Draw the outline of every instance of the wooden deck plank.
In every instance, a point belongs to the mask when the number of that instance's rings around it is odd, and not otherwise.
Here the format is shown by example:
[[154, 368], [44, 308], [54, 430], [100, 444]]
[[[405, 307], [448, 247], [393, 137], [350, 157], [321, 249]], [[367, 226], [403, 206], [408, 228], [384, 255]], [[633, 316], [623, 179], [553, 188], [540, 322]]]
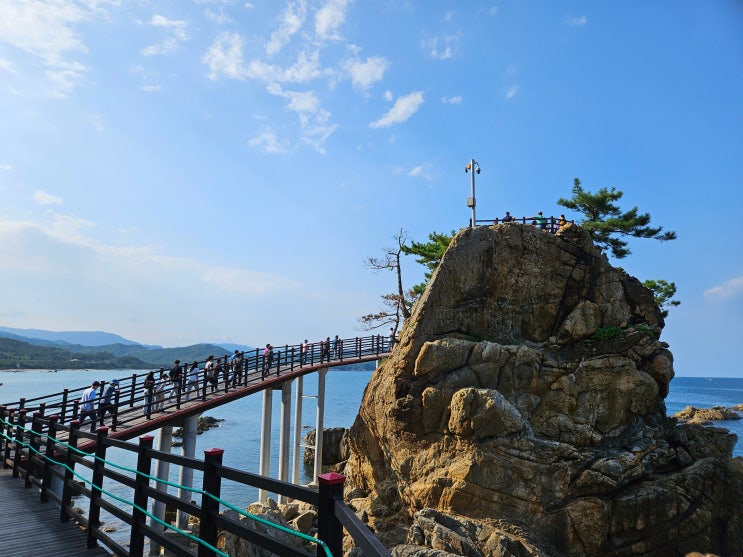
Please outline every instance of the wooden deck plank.
[[33, 488], [25, 489], [23, 480], [19, 478], [12, 478], [11, 470], [0, 470], [0, 492], [3, 503], [3, 511], [0, 517], [0, 554], [7, 557], [111, 557], [102, 547], [86, 549], [86, 533], [73, 522], [62, 523], [59, 518], [60, 514], [58, 507], [51, 502], [43, 503], [39, 501], [38, 490]]

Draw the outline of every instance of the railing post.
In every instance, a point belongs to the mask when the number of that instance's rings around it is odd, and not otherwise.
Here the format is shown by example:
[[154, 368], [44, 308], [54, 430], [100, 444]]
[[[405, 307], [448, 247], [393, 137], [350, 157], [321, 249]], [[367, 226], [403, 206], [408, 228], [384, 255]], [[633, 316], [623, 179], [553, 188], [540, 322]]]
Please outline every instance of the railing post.
[[7, 436], [4, 439], [3, 470], [9, 468], [8, 460], [10, 459], [12, 432], [12, 419], [13, 411], [9, 410], [5, 407], [1, 407], [4, 408], [2, 416], [7, 423], [3, 423], [0, 431], [4, 432]]
[[8, 414], [6, 405], [0, 405], [0, 419], [3, 422], [0, 422], [0, 454], [4, 454], [4, 451], [7, 444], [7, 441], [5, 437], [6, 425], [7, 418]]
[[75, 399], [73, 402], [73, 413], [72, 417], [73, 421], [74, 421], [78, 420], [79, 416], [79, 399]]
[[68, 401], [69, 393], [69, 389], [65, 388], [63, 391], [62, 402], [61, 410], [59, 419], [59, 423], [64, 423], [65, 421], [67, 410]]
[[[118, 410], [120, 402], [120, 392], [117, 388], [114, 393], [114, 406], [112, 414], [112, 418], [111, 431], [115, 432], [118, 424]], [[103, 418], [103, 416], [100, 417]]]
[[75, 463], [75, 451], [78, 441], [78, 431], [80, 427], [80, 420], [73, 420], [70, 424], [70, 429], [67, 443], [68, 447], [66, 450], [66, 462], [67, 468], [65, 469], [64, 480], [61, 502], [60, 522], [65, 522], [69, 521], [69, 516], [66, 509], [72, 505], [72, 490], [71, 486], [74, 476], [73, 472]]
[[48, 491], [51, 480], [51, 469], [53, 465], [52, 461], [55, 459], [55, 442], [59, 417], [58, 415], [53, 415], [49, 417], [49, 422], [47, 434], [46, 448], [45, 452], [46, 458], [44, 458], [40, 497], [41, 502], [48, 502]]
[[16, 424], [16, 428], [15, 441], [14, 445], [15, 449], [13, 463], [12, 477], [16, 478], [20, 475], [20, 470], [22, 454], [22, 444], [24, 440], [24, 428], [26, 421], [26, 416], [27, 410], [22, 408], [18, 411], [18, 420]]
[[[205, 451], [203, 479], [203, 491], [217, 498], [221, 497], [221, 478], [218, 469], [222, 464], [224, 449], [213, 448]], [[219, 503], [205, 494], [202, 498], [200, 518], [200, 538], [211, 545], [216, 547], [218, 532], [214, 518], [219, 512]], [[215, 553], [203, 545], [199, 545], [198, 557], [212, 557]]]
[[133, 556], [141, 556], [144, 552], [144, 527], [146, 523], [146, 517], [145, 512], [147, 509], [148, 498], [145, 492], [145, 487], [149, 486], [149, 479], [147, 476], [151, 475], [152, 460], [151, 453], [154, 437], [149, 435], [139, 437], [139, 443], [137, 463], [137, 474], [135, 479], [134, 506], [132, 512], [132, 517], [129, 554]]
[[355, 337], [355, 353], [357, 358], [361, 358], [361, 348], [360, 341], [359, 337]]
[[207, 396], [207, 389], [208, 383], [207, 372], [205, 368], [203, 371], [202, 369], [202, 395], [201, 397], [202, 401], [205, 401]]
[[25, 487], [29, 489], [32, 485], [32, 475], [35, 471], [35, 467], [33, 464], [34, 458], [36, 455], [43, 460], [39, 451], [41, 444], [42, 420], [43, 412], [35, 412], [32, 416], [32, 420], [31, 431], [29, 435], [29, 447], [27, 464], [26, 468]]
[[21, 410], [25, 408], [25, 406], [26, 398], [24, 397], [22, 398], [20, 398], [19, 405], [19, 410]]
[[136, 384], [137, 375], [136, 374], [132, 374], [131, 385], [130, 394], [129, 407], [132, 408], [134, 407], [135, 398]]
[[104, 473], [106, 450], [105, 439], [108, 435], [108, 427], [102, 426], [96, 430], [96, 437], [95, 457], [93, 465], [90, 502], [88, 516], [87, 540], [86, 544], [88, 548], [93, 548], [98, 545], [97, 540], [95, 535], [100, 524], [100, 503], [104, 477]]
[[290, 371], [293, 371], [294, 369], [295, 357], [295, 348], [293, 345], [291, 348], [291, 358]]
[[[342, 502], [343, 494], [343, 487], [346, 477], [340, 474], [332, 472], [318, 476], [318, 493], [319, 497], [318, 510], [318, 538], [326, 543], [332, 555], [343, 555], [343, 525], [334, 513], [334, 508], [337, 500]], [[317, 555], [320, 556], [324, 554], [322, 547], [318, 545]]]

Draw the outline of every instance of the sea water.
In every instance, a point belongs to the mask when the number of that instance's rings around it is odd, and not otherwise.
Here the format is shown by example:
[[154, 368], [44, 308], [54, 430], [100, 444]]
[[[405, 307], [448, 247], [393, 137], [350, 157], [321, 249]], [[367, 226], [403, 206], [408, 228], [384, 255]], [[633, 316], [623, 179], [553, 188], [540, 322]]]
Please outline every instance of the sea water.
[[[251, 472], [258, 472], [263, 394], [258, 393], [209, 411], [207, 415], [224, 420], [218, 427], [197, 436], [196, 457], [203, 457], [203, 451], [213, 448], [224, 448], [223, 464]], [[110, 381], [114, 378], [131, 378], [131, 371], [110, 370], [106, 371], [12, 372], [0, 372], [0, 403], [16, 402], [22, 395], [28, 398], [89, 385], [95, 379]], [[668, 416], [688, 406], [703, 407], [738, 405], [743, 402], [743, 378], [711, 378], [677, 377], [672, 380], [666, 402]], [[373, 372], [332, 369], [327, 373], [324, 427], [350, 427], [355, 420], [363, 394]], [[316, 398], [310, 398], [317, 393], [317, 373], [304, 376], [302, 424], [303, 435], [316, 424]], [[257, 500], [257, 489], [224, 481], [221, 498], [240, 509]], [[278, 477], [280, 390], [273, 392], [270, 476]], [[743, 420], [730, 420], [714, 423], [739, 435], [734, 450], [734, 456], [743, 456]], [[136, 467], [136, 454], [110, 449], [107, 457], [118, 464], [131, 468]], [[313, 467], [304, 463], [300, 453], [300, 483], [307, 484], [312, 480]], [[116, 496], [128, 499], [132, 496], [126, 489], [110, 486]], [[171, 466], [169, 480], [178, 482], [178, 467]], [[292, 393], [291, 419], [293, 428], [296, 383]], [[196, 470], [193, 485], [198, 488], [203, 480]], [[109, 515], [107, 522], [115, 527], [117, 520]], [[191, 498], [199, 504], [201, 497], [194, 493]], [[293, 430], [290, 441], [293, 450]], [[181, 452], [175, 446], [173, 452]]]

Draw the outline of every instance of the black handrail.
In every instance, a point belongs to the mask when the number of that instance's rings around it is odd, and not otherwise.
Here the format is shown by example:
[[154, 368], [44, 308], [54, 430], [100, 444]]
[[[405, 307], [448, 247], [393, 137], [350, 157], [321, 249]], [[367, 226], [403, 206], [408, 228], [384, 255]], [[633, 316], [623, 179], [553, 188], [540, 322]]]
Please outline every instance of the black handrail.
[[[267, 380], [274, 373], [279, 376], [282, 372], [293, 372], [299, 369], [316, 369], [326, 363], [336, 366], [387, 353], [391, 348], [389, 338], [381, 335], [340, 339], [336, 342], [332, 339], [310, 343], [307, 352], [302, 354], [302, 344], [286, 345], [275, 351], [270, 365], [260, 348], [241, 354], [241, 366], [233, 368], [229, 363], [220, 367], [212, 383], [203, 368], [207, 360], [198, 361], [200, 374], [196, 389], [196, 397], [205, 400], [211, 393], [225, 392]], [[144, 388], [143, 381], [149, 371], [132, 374], [130, 384], [128, 379], [121, 378], [116, 401], [112, 410], [112, 432], [118, 427], [136, 419], [136, 412], [127, 412], [125, 417], [121, 415], [128, 409], [141, 406], [149, 418], [156, 411], [155, 404], [162, 410], [180, 409], [188, 394], [188, 372], [185, 368], [180, 382], [168, 384], [168, 392], [164, 394], [161, 407], [156, 393], [150, 393]], [[81, 387], [37, 397], [4, 403], [7, 408], [25, 409], [29, 412], [43, 411], [45, 415], [58, 414], [60, 425], [78, 419], [81, 393], [89, 387]], [[101, 405], [107, 382], [102, 379], [96, 400], [96, 416], [100, 421]], [[216, 357], [224, 362], [231, 358], [228, 354]]]
[[503, 220], [503, 218], [485, 219], [476, 219], [475, 226], [485, 226], [503, 224], [512, 224], [529, 225], [534, 226], [540, 229], [555, 233], [563, 226], [569, 223], [574, 224], [574, 220], [564, 220], [561, 225], [561, 217], [530, 216], [528, 217], [525, 216], [521, 217], [511, 217], [511, 220]]

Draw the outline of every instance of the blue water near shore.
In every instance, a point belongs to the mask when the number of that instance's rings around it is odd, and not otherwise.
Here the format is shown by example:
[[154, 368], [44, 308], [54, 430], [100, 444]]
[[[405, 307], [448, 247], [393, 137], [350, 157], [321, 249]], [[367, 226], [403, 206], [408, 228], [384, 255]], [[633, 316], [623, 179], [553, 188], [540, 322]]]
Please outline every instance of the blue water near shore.
[[[224, 464], [252, 472], [258, 472], [262, 403], [262, 395], [256, 394], [210, 411], [209, 416], [225, 420], [220, 426], [197, 437], [197, 456], [203, 456], [203, 451], [212, 448], [225, 448]], [[109, 381], [115, 377], [123, 378], [131, 376], [131, 371], [105, 371], [15, 372], [0, 372], [0, 402], [11, 402], [22, 396], [51, 393], [90, 384], [95, 378]], [[666, 402], [668, 416], [688, 406], [703, 407], [738, 405], [743, 402], [743, 379], [678, 377], [673, 379]], [[325, 415], [324, 420], [325, 427], [350, 427], [357, 415], [361, 399], [372, 372], [334, 369], [327, 374]], [[222, 497], [239, 508], [243, 508], [257, 499], [257, 490], [227, 483], [222, 490]], [[275, 391], [273, 397], [271, 477], [276, 477], [278, 468], [280, 392]], [[735, 456], [743, 456], [743, 419], [714, 423], [739, 435], [734, 451]], [[315, 398], [304, 398], [302, 424], [305, 430], [314, 427], [316, 415]], [[312, 374], [304, 378], [304, 395], [315, 395], [317, 387], [317, 374]], [[135, 459], [133, 455], [115, 451], [116, 461], [125, 466], [135, 467]], [[312, 466], [301, 465], [300, 481], [307, 484], [312, 478]], [[177, 482], [177, 470], [173, 467], [170, 480]], [[197, 473], [194, 479], [194, 486], [201, 486], [201, 478]], [[294, 421], [294, 405], [290, 413]]]

